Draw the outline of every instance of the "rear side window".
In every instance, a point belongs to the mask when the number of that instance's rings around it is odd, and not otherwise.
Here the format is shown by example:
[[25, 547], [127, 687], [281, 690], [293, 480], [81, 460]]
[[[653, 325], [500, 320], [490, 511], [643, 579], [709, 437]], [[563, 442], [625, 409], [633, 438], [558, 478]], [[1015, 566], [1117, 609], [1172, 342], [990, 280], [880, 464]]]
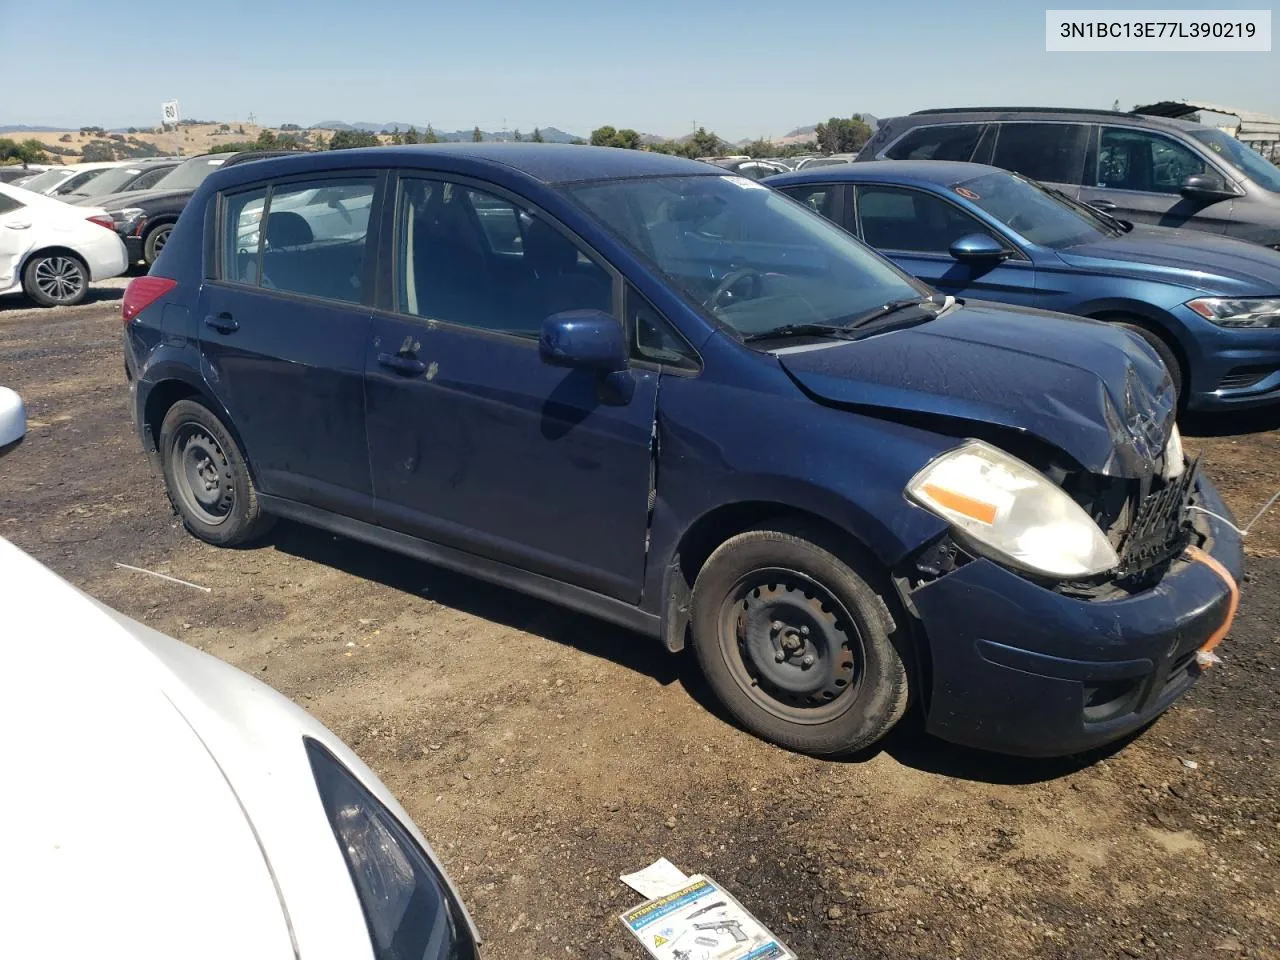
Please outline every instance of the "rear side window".
[[4, 194], [0, 194], [0, 215], [6, 214], [23, 207], [22, 203]]
[[984, 124], [975, 123], [926, 126], [919, 127], [909, 132], [890, 147], [885, 155], [892, 159], [920, 159], [969, 161], [981, 136]]
[[961, 237], [976, 233], [991, 236], [991, 232], [973, 217], [935, 195], [912, 189], [882, 186], [859, 186], [857, 194], [857, 209], [863, 237], [866, 243], [876, 249], [929, 253], [947, 253], [952, 243]]
[[129, 190], [139, 190], [148, 189], [152, 187], [174, 168], [162, 166], [151, 170], [146, 171], [129, 184]]
[[992, 164], [1021, 174], [1032, 179], [1051, 183], [1080, 184], [1083, 171], [1089, 128], [1086, 124], [1051, 123], [1003, 123], [1000, 127]]
[[223, 220], [223, 280], [327, 299], [360, 302], [368, 227], [376, 185], [374, 177], [291, 182], [227, 197]]

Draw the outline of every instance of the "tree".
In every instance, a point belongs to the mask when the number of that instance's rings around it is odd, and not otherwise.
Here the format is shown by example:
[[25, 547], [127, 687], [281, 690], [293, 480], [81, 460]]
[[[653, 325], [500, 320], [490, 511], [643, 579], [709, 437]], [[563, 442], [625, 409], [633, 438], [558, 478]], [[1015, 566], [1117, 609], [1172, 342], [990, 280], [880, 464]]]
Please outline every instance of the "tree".
[[49, 158], [42, 143], [34, 138], [25, 140], [20, 144], [9, 138], [0, 138], [0, 163], [7, 161], [14, 160], [24, 163], [47, 163]]
[[870, 138], [872, 131], [867, 124], [856, 115], [847, 119], [832, 117], [825, 123], [819, 123], [815, 130], [816, 140], [819, 150], [825, 154], [857, 152]]
[[514, 140], [517, 142], [523, 142], [523, 137], [520, 130], [517, 128], [514, 132]]
[[723, 151], [722, 142], [718, 136], [700, 126], [685, 143], [688, 148], [687, 155], [694, 158], [720, 155]]
[[406, 144], [417, 144], [421, 142], [421, 136], [414, 126], [411, 125], [409, 129], [402, 135], [402, 142]]
[[331, 150], [378, 146], [380, 142], [376, 134], [367, 131], [355, 130], [340, 130], [334, 132], [327, 148]]
[[613, 147], [627, 149], [640, 149], [641, 145], [640, 136], [637, 131], [627, 128], [618, 130], [611, 126], [605, 125], [592, 132], [590, 141], [592, 145]]
[[479, 127], [477, 125], [473, 130], [471, 138], [473, 142], [483, 142], [483, 135]]
[[533, 143], [544, 143], [544, 138], [539, 128], [535, 127], [530, 139]]
[[432, 125], [428, 124], [427, 128], [421, 142], [428, 144], [439, 143], [440, 139], [434, 130]]
[[571, 139], [570, 143], [573, 145], [585, 145], [589, 142], [581, 138], [576, 137]]
[[743, 148], [743, 153], [753, 158], [768, 158], [778, 156], [779, 152], [778, 148], [770, 141], [763, 138], [759, 138], [746, 144]]

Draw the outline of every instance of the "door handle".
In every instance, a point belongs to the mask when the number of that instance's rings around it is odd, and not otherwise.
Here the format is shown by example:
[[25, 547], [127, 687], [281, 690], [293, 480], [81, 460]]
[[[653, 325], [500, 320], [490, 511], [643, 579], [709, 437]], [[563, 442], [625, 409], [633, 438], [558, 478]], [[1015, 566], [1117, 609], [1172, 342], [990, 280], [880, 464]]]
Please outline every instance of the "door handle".
[[1117, 209], [1117, 203], [1103, 199], [1098, 199], [1100, 200], [1084, 201], [1099, 210], [1106, 211], [1111, 211]]
[[405, 376], [420, 375], [426, 371], [426, 363], [414, 357], [398, 354], [380, 353], [377, 358], [379, 364]]
[[203, 322], [209, 327], [221, 333], [228, 334], [233, 333], [238, 330], [239, 326], [238, 322], [228, 313], [224, 312], [216, 315], [207, 315]]

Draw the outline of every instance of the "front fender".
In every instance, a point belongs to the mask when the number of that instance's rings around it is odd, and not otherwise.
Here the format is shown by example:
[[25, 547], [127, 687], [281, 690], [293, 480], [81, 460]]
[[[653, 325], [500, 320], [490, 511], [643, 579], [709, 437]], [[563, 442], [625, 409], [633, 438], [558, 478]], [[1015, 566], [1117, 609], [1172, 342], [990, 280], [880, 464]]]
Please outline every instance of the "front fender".
[[945, 530], [945, 522], [904, 498], [905, 485], [927, 461], [957, 444], [957, 439], [867, 415], [823, 406], [808, 399], [779, 369], [770, 389], [737, 388], [700, 378], [665, 377], [659, 394], [656, 490], [644, 600], [646, 608], [659, 613], [669, 592], [663, 581], [685, 537], [702, 519], [729, 506], [746, 505], [763, 516], [776, 509], [808, 514], [844, 532], [888, 569]]

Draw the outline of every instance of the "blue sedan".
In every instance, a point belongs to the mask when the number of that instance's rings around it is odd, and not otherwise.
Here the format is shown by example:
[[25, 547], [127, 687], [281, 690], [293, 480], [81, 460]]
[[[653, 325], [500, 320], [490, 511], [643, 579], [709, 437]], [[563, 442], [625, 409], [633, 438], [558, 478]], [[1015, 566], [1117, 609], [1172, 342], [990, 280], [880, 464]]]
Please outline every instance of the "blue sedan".
[[1133, 225], [1114, 219], [1017, 175], [985, 165], [939, 161], [884, 161], [785, 174], [764, 181], [828, 217], [943, 293], [1081, 315], [1117, 323], [1144, 337], [1165, 361], [1186, 409], [1201, 410], [1252, 406], [1280, 400], [1280, 253], [1263, 247], [1199, 232]]

